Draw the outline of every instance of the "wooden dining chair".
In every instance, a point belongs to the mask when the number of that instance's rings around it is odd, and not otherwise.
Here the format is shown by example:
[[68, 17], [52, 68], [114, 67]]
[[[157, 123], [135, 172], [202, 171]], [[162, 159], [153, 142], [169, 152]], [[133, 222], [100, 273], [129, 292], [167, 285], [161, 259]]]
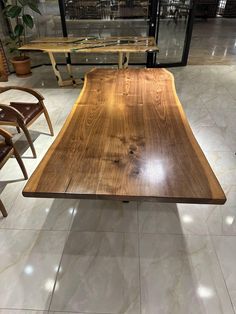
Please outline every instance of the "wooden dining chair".
[[0, 87], [0, 93], [2, 93], [11, 90], [17, 90], [25, 92], [30, 94], [34, 96], [38, 101], [33, 103], [23, 102], [10, 102], [10, 105], [0, 104], [0, 125], [7, 125], [16, 126], [18, 133], [22, 129], [28, 141], [30, 147], [32, 151], [34, 157], [36, 157], [36, 153], [28, 128], [41, 114], [44, 114], [52, 137], [54, 134], [52, 124], [47, 110], [44, 104], [44, 97], [39, 93], [29, 88], [13, 86], [8, 86], [4, 87]]
[[[3, 138], [3, 140], [0, 140], [0, 169], [1, 169], [10, 157], [15, 156], [16, 159], [23, 173], [25, 179], [29, 179], [28, 178], [27, 172], [21, 158], [12, 141], [12, 135], [6, 131], [0, 128], [0, 134]], [[0, 210], [4, 217], [8, 216], [7, 215], [7, 212], [1, 200], [0, 201]]]

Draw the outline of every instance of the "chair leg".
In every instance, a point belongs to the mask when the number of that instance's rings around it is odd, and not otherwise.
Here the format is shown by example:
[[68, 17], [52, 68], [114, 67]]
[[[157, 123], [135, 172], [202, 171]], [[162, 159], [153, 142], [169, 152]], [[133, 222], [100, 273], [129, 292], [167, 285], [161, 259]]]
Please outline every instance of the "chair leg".
[[3, 216], [3, 217], [7, 217], [8, 215], [7, 211], [6, 211], [5, 207], [0, 199], [0, 210]]
[[21, 133], [21, 131], [19, 127], [17, 126], [16, 128], [18, 133]]
[[36, 153], [31, 137], [29, 132], [26, 126], [25, 125], [21, 125], [21, 129], [22, 129], [28, 141], [28, 142], [33, 154], [34, 159], [35, 158], [37, 157]]
[[22, 160], [18, 152], [15, 148], [14, 146], [14, 155], [23, 173], [24, 177], [27, 181], [28, 177], [28, 175], [26, 169]]
[[54, 133], [51, 121], [47, 110], [45, 106], [43, 105], [44, 110], [44, 114], [49, 128], [51, 135], [54, 136]]

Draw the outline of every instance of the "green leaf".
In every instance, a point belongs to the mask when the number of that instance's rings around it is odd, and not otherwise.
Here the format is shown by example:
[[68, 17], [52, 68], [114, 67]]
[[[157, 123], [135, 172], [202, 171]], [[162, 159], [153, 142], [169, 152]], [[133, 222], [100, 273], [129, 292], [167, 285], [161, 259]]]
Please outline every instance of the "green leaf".
[[5, 7], [2, 11], [6, 16], [8, 11], [12, 6], [12, 5], [9, 5], [5, 6]]
[[16, 38], [15, 34], [11, 33], [10, 32], [9, 36], [11, 40], [15, 40]]
[[25, 0], [18, 0], [21, 5], [23, 6], [27, 5], [27, 1]]
[[10, 6], [12, 7], [8, 9], [6, 14], [7, 14], [8, 17], [13, 18], [18, 17], [20, 15], [22, 8], [16, 5], [12, 5], [14, 6]]
[[32, 29], [34, 25], [34, 24], [33, 20], [31, 16], [27, 14], [26, 14], [22, 16], [23, 21], [25, 25]]
[[10, 48], [9, 51], [11, 53], [13, 53], [17, 51], [18, 50], [15, 46], [14, 48]]
[[28, 5], [31, 9], [32, 10], [37, 13], [41, 15], [41, 13], [36, 4], [35, 4], [31, 2], [29, 2]]
[[22, 34], [24, 30], [24, 29], [23, 25], [17, 24], [19, 25], [16, 25], [14, 29], [14, 33], [16, 37], [20, 37]]

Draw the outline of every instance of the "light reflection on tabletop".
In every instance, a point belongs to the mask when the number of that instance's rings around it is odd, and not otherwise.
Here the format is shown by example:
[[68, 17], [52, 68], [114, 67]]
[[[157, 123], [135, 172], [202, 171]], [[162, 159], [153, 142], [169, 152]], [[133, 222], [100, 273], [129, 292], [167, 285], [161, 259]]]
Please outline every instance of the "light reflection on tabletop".
[[157, 159], [152, 159], [154, 160], [148, 160], [144, 168], [144, 176], [147, 180], [148, 181], [153, 183], [155, 182], [159, 182], [163, 181], [166, 177], [166, 170], [164, 166], [163, 165], [162, 161], [161, 161]]

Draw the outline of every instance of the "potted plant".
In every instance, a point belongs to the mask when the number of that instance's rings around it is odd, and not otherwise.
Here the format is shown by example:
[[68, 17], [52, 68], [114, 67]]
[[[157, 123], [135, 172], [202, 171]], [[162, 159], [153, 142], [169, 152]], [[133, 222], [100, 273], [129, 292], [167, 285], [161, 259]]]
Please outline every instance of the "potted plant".
[[30, 58], [20, 51], [19, 52], [18, 48], [26, 43], [26, 32], [27, 28], [33, 29], [34, 25], [34, 21], [32, 17], [28, 12], [32, 10], [40, 15], [41, 13], [38, 8], [37, 4], [35, 0], [15, 0], [13, 5], [13, 2], [9, 3], [9, 0], [5, 0], [5, 6], [4, 13], [6, 17], [12, 19], [15, 25], [10, 36], [10, 40], [6, 43], [9, 48], [9, 52], [14, 55], [13, 56], [10, 61], [12, 64], [16, 73], [16, 75], [21, 76], [25, 76], [31, 74]]

